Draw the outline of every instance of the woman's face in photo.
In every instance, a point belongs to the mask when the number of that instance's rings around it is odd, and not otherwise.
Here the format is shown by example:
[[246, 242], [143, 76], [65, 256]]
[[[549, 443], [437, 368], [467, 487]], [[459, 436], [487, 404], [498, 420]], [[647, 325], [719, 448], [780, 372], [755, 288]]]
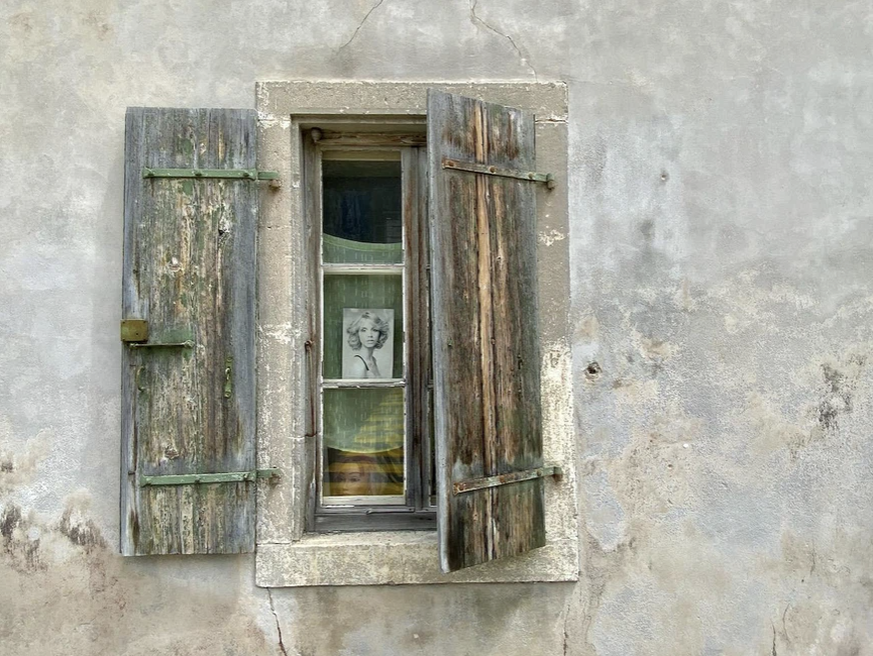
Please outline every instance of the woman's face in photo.
[[361, 343], [364, 347], [371, 348], [375, 347], [379, 337], [379, 332], [375, 327], [373, 319], [361, 319], [358, 335]]

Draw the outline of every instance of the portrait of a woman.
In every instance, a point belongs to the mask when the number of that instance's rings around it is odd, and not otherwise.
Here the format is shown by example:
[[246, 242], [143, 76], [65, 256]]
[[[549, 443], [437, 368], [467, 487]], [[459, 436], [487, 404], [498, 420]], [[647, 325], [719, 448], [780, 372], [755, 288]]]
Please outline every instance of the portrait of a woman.
[[[392, 378], [393, 360], [393, 349], [382, 350], [388, 341], [390, 332], [390, 324], [393, 320], [393, 310], [348, 310], [344, 312], [346, 316], [346, 334], [348, 346], [352, 351], [343, 358], [343, 378], [362, 379]], [[385, 317], [390, 313], [391, 317]]]

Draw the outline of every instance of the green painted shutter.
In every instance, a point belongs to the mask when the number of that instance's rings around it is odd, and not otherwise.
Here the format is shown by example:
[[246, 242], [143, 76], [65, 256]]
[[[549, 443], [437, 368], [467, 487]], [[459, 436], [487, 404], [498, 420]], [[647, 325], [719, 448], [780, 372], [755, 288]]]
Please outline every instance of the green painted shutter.
[[448, 572], [503, 557], [517, 555], [545, 544], [543, 481], [540, 477], [485, 488], [459, 493], [455, 485], [475, 485], [490, 477], [530, 472], [543, 466], [540, 397], [540, 361], [537, 335], [536, 220], [534, 182], [467, 170], [483, 164], [501, 173], [535, 171], [534, 117], [515, 109], [431, 90], [427, 99], [432, 263], [434, 366], [434, 412], [436, 441], [441, 568]]
[[[148, 341], [122, 343], [122, 415], [121, 550], [124, 555], [234, 553], [254, 550], [255, 482], [225, 478], [250, 478], [255, 469], [255, 272], [258, 183], [247, 180], [173, 177], [144, 178], [144, 169], [256, 169], [256, 112], [252, 110], [129, 108], [126, 118], [123, 290], [122, 319], [148, 322]], [[215, 474], [220, 482], [194, 482], [192, 475]]]

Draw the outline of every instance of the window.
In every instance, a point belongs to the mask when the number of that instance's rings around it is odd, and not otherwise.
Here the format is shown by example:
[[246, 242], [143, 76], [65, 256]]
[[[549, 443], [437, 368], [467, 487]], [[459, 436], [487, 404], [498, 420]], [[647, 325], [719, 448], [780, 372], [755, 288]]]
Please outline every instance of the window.
[[314, 514], [307, 521], [312, 530], [381, 530], [436, 529], [436, 518], [431, 420], [431, 388], [427, 231], [425, 206], [425, 135], [419, 130], [399, 133], [353, 132], [330, 129], [335, 121], [325, 117], [316, 127], [303, 131], [305, 169], [317, 175], [303, 181], [313, 215], [310, 251], [318, 268], [315, 283], [315, 338], [308, 367], [317, 380], [309, 400], [317, 434]]
[[[427, 84], [295, 83], [259, 84], [257, 117], [248, 110], [134, 110], [128, 114], [125, 229], [123, 552], [132, 554], [256, 552], [256, 581], [263, 586], [576, 579], [578, 562], [567, 314], [566, 184], [566, 92], [560, 84], [440, 85], [457, 97], [435, 92], [426, 107]], [[397, 530], [428, 519], [435, 476], [438, 531]], [[553, 192], [529, 180], [534, 170], [557, 171], [559, 186]], [[364, 197], [380, 214], [378, 221], [358, 222]], [[543, 479], [545, 464], [562, 467], [564, 480]], [[471, 96], [526, 109], [526, 114], [460, 96]], [[255, 179], [280, 178], [281, 189], [258, 187]], [[322, 209], [340, 198], [351, 214]], [[430, 199], [428, 231], [423, 231], [425, 188]], [[431, 431], [438, 456], [429, 461]], [[401, 208], [397, 221], [397, 168]], [[539, 160], [534, 169], [534, 132]]]

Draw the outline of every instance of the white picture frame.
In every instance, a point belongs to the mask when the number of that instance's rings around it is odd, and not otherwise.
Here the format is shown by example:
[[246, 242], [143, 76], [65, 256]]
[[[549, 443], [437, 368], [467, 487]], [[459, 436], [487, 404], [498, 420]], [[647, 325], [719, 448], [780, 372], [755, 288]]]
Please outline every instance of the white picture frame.
[[342, 379], [381, 380], [393, 378], [395, 314], [394, 309], [380, 308], [343, 308]]

